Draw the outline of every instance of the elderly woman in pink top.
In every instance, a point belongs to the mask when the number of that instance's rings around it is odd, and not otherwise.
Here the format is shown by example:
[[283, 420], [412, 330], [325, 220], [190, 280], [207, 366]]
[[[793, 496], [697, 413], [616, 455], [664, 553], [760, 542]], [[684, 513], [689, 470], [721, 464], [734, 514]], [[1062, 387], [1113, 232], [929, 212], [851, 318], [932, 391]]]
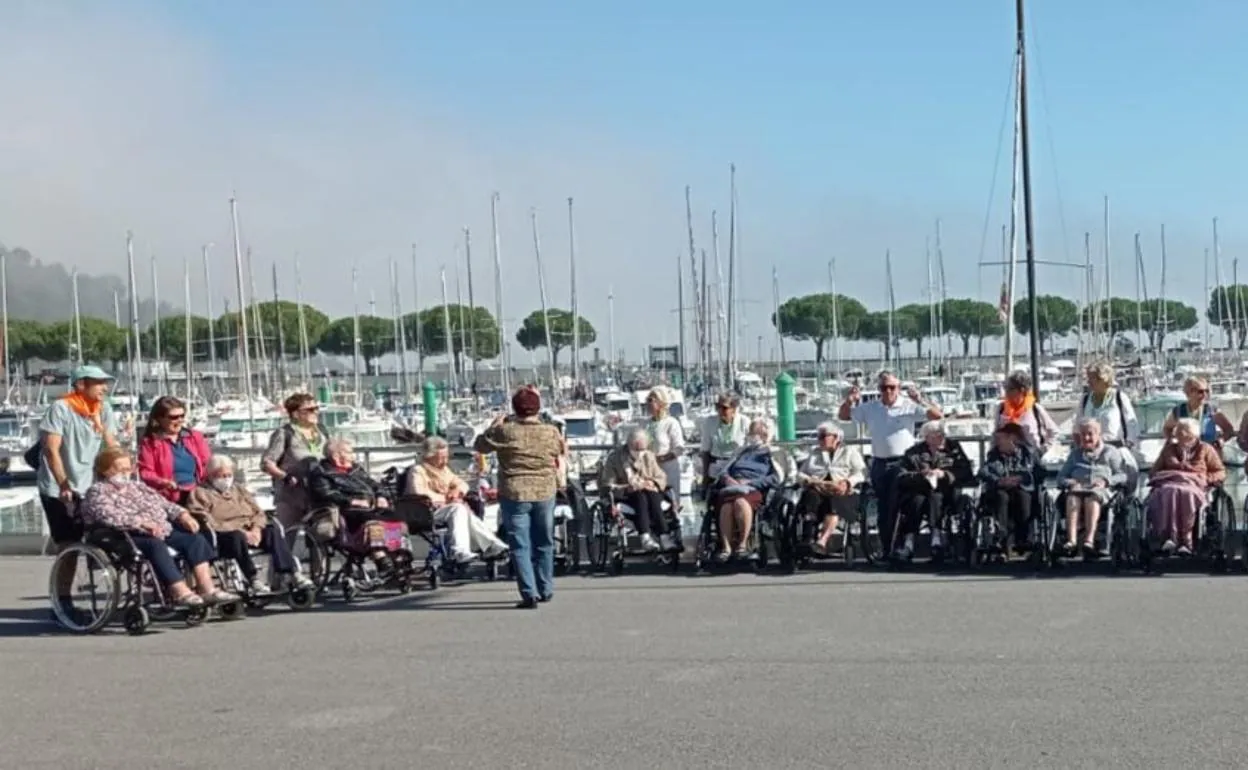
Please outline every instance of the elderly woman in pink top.
[[[135, 546], [151, 565], [156, 577], [168, 588], [172, 603], [190, 607], [238, 601], [237, 595], [215, 589], [210, 563], [217, 556], [206, 539], [198, 535], [198, 524], [187, 511], [163, 498], [153, 490], [132, 478], [133, 468], [129, 454], [120, 448], [107, 448], [98, 455], [95, 465], [97, 480], [88, 490], [79, 509], [84, 523], [103, 525], [127, 532]], [[170, 547], [178, 552], [192, 569], [198, 594], [191, 590], [169, 551]]]

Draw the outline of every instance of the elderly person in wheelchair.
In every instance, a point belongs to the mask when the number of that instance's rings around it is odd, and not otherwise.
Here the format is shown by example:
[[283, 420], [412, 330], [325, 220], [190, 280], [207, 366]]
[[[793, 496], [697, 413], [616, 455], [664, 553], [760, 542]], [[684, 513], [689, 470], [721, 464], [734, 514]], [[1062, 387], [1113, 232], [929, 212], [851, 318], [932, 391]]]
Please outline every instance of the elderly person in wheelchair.
[[253, 593], [259, 595], [272, 594], [272, 589], [259, 573], [251, 553], [251, 549], [258, 549], [270, 557], [274, 571], [293, 589], [310, 589], [312, 581], [298, 572], [289, 544], [246, 489], [235, 484], [235, 463], [226, 455], [213, 455], [206, 464], [202, 481], [188, 493], [187, 511], [198, 520], [205, 522], [215, 535], [217, 553], [220, 558], [234, 560]]
[[667, 475], [649, 448], [650, 438], [646, 429], [638, 428], [631, 431], [624, 446], [613, 451], [604, 462], [599, 481], [600, 493], [607, 491], [613, 500], [623, 503], [631, 509], [633, 521], [643, 549], [648, 552], [669, 551], [675, 547], [672, 537], [668, 534], [663, 505], [668, 490]]
[[[960, 444], [947, 437], [943, 422], [934, 420], [926, 423], [920, 428], [920, 441], [906, 451], [902, 458], [898, 477], [899, 501], [892, 555], [895, 560], [907, 561], [913, 557], [915, 541], [923, 519], [927, 518], [931, 535], [931, 548], [934, 559], [942, 557], [946, 546], [945, 539], [946, 529], [945, 512], [953, 507], [956, 490], [973, 482], [973, 469]], [[898, 535], [902, 537], [900, 545], [896, 544]]]
[[1016, 423], [1004, 423], [994, 431], [994, 447], [989, 450], [977, 475], [984, 485], [981, 495], [983, 515], [995, 516], [998, 543], [1004, 551], [1011, 536], [1015, 551], [1023, 552], [1029, 548], [1030, 525], [1038, 480], [1039, 460], [1036, 449], [1028, 442], [1024, 429]]
[[[183, 607], [200, 607], [206, 604], [225, 604], [238, 601], [239, 597], [216, 588], [211, 570], [211, 562], [217, 557], [207, 540], [198, 535], [199, 525], [186, 510], [160, 496], [155, 490], [132, 478], [133, 464], [130, 455], [123, 449], [110, 447], [103, 450], [95, 460], [96, 482], [88, 489], [80, 508], [83, 524], [109, 527], [126, 533], [135, 547], [151, 566], [155, 576], [168, 590], [170, 603]], [[191, 569], [196, 589], [191, 590], [170, 549], [179, 554]]]
[[1058, 484], [1064, 500], [1067, 540], [1063, 547], [1063, 555], [1072, 556], [1079, 550], [1078, 538], [1081, 522], [1084, 536], [1082, 547], [1085, 558], [1096, 558], [1100, 555], [1096, 545], [1096, 534], [1102, 511], [1130, 480], [1129, 469], [1120, 450], [1103, 441], [1099, 420], [1087, 417], [1077, 421], [1072, 436], [1074, 444], [1058, 476]]
[[770, 491], [782, 482], [784, 474], [773, 453], [770, 428], [764, 420], [756, 420], [750, 423], [745, 443], [725, 464], [723, 469], [712, 485], [709, 498], [709, 510], [717, 512], [719, 529], [719, 549], [715, 559], [722, 563], [733, 557], [747, 559], [752, 557], [752, 535], [755, 515]]
[[380, 486], [355, 459], [353, 444], [345, 439], [331, 439], [325, 443], [325, 457], [308, 473], [307, 482], [313, 517], [320, 510], [331, 509], [350, 534], [358, 536], [363, 532], [368, 554], [382, 575], [390, 575], [394, 566], [385, 547], [383, 534], [370, 535], [377, 523], [385, 521], [402, 521], [401, 517], [394, 511]]
[[801, 512], [821, 517], [821, 528], [811, 547], [816, 554], [826, 556], [830, 539], [836, 531], [841, 520], [851, 521], [857, 517], [859, 508], [858, 487], [866, 481], [866, 463], [857, 448], [843, 443], [843, 432], [835, 423], [827, 422], [817, 427], [817, 446], [798, 469], [796, 480], [803, 490], [797, 506]]
[[440, 437], [432, 436], [425, 440], [422, 461], [411, 468], [407, 475], [404, 493], [405, 497], [419, 499], [431, 508], [434, 525], [448, 527], [451, 537], [452, 559], [461, 564], [466, 564], [475, 560], [478, 552], [489, 562], [507, 557], [508, 548], [470, 508], [467, 499], [469, 488], [465, 480], [449, 467], [450, 453], [448, 443]]
[[1149, 481], [1152, 491], [1147, 502], [1151, 533], [1162, 541], [1161, 551], [1186, 556], [1192, 555], [1194, 530], [1198, 515], [1208, 503], [1208, 489], [1225, 481], [1227, 472], [1217, 450], [1209, 444], [1201, 441], [1201, 423], [1194, 418], [1179, 418], [1173, 427], [1171, 439], [1162, 450], [1153, 466]]

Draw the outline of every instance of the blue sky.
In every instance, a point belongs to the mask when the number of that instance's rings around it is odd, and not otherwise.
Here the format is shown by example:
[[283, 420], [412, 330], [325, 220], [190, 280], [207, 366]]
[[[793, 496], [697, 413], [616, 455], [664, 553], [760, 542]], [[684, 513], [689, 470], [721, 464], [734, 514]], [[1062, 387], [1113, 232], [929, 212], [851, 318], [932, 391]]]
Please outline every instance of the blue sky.
[[[358, 262], [387, 308], [386, 260], [394, 256], [407, 271], [411, 242], [419, 242], [423, 305], [435, 302], [437, 268], [452, 261], [460, 227], [473, 227], [478, 294], [493, 303], [488, 271], [488, 195], [497, 188], [503, 196], [503, 252], [509, 317], [538, 306], [526, 225], [529, 206], [541, 214], [549, 287], [555, 304], [567, 304], [565, 196], [577, 197], [581, 309], [606, 334], [605, 294], [615, 291], [617, 343], [635, 356], [643, 344], [672, 341], [673, 260], [685, 247], [683, 186], [693, 185], [698, 243], [709, 247], [709, 209], [727, 217], [727, 165], [739, 168], [747, 347], [764, 328], [773, 265], [785, 296], [826, 288], [826, 261], [837, 259], [840, 290], [879, 308], [885, 303], [883, 252], [892, 249], [899, 303], [922, 299], [924, 242], [941, 218], [950, 294], [994, 300], [999, 274], [976, 266], [982, 250], [996, 260], [1008, 199], [1009, 134], [1002, 136], [1013, 47], [1013, 3], [1006, 0], [859, 2], [473, 2], [269, 2], [110, 4], [108, 13], [30, 3], [0, 10], [0, 42], [27, 42], [26, 63], [41, 61], [33, 46], [60, 43], [71, 59], [7, 99], [60, 92], [125, 93], [121, 108], [105, 99], [73, 117], [118, 132], [113, 139], [66, 134], [56, 147], [75, 144], [74, 166], [63, 160], [66, 188], [40, 202], [5, 194], [18, 213], [0, 214], [0, 241], [98, 270], [118, 270], [117, 251], [93, 261], [109, 225], [150, 235], [153, 252], [178, 254], [205, 240], [227, 243], [221, 208], [231, 186], [239, 190], [248, 242], [285, 271], [294, 256], [339, 280], [306, 281], [311, 300], [336, 314], [350, 311], [340, 286]], [[1132, 233], [1141, 231], [1155, 294], [1159, 224], [1167, 224], [1170, 293], [1203, 305], [1201, 252], [1211, 244], [1210, 218], [1220, 216], [1224, 271], [1248, 247], [1244, 156], [1238, 150], [1248, 111], [1237, 93], [1237, 36], [1248, 23], [1248, 5], [1227, 0], [1100, 0], [1031, 2], [1029, 25], [1033, 160], [1038, 249], [1046, 259], [1082, 259], [1083, 231], [1091, 231], [1099, 264], [1102, 195], [1110, 195], [1114, 293], [1134, 293]], [[122, 157], [135, 181], [131, 205], [71, 183], [73, 169]], [[1041, 268], [1040, 291], [1073, 295], [1080, 284], [1074, 271]], [[33, 175], [52, 161], [29, 161], [9, 176]], [[82, 218], [74, 229], [88, 244], [65, 235], [65, 216]], [[32, 208], [60, 201], [55, 217]], [[126, 122], [143, 115], [150, 134]]]

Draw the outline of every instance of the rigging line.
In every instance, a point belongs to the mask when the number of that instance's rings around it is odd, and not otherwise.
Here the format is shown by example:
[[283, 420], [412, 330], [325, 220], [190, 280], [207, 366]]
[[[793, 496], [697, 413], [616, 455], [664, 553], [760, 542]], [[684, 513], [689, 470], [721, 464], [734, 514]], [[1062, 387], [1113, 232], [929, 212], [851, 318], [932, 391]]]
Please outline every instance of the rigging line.
[[1041, 105], [1044, 118], [1044, 129], [1057, 198], [1059, 225], [1062, 232], [1062, 240], [1064, 256], [1067, 262], [1072, 261], [1066, 221], [1059, 169], [1055, 144], [1051, 112], [1049, 108], [1049, 96], [1044, 71], [1042, 51], [1039, 42], [1040, 35], [1031, 13], [1028, 12], [1028, 24], [1034, 57], [1036, 75], [1040, 85]]
[[1007, 123], [1011, 115], [1011, 107], [1014, 103], [1017, 69], [1016, 55], [1012, 50], [1011, 54], [1010, 79], [1002, 112], [1002, 117], [998, 132], [998, 141], [982, 232], [977, 263], [982, 263], [985, 258], [985, 252], [988, 232], [991, 224], [996, 188], [1001, 164], [1001, 159]]

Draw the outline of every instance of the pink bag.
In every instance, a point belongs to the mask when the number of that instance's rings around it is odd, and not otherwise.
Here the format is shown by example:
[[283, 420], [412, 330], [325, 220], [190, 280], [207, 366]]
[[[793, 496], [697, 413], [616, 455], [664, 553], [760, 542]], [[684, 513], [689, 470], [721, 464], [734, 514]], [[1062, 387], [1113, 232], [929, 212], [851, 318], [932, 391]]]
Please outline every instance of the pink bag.
[[353, 534], [347, 534], [345, 528], [343, 531], [350, 547], [361, 552], [369, 552], [379, 550], [390, 552], [406, 550], [410, 550], [410, 542], [408, 538], [408, 530], [405, 522], [397, 521], [368, 521]]

